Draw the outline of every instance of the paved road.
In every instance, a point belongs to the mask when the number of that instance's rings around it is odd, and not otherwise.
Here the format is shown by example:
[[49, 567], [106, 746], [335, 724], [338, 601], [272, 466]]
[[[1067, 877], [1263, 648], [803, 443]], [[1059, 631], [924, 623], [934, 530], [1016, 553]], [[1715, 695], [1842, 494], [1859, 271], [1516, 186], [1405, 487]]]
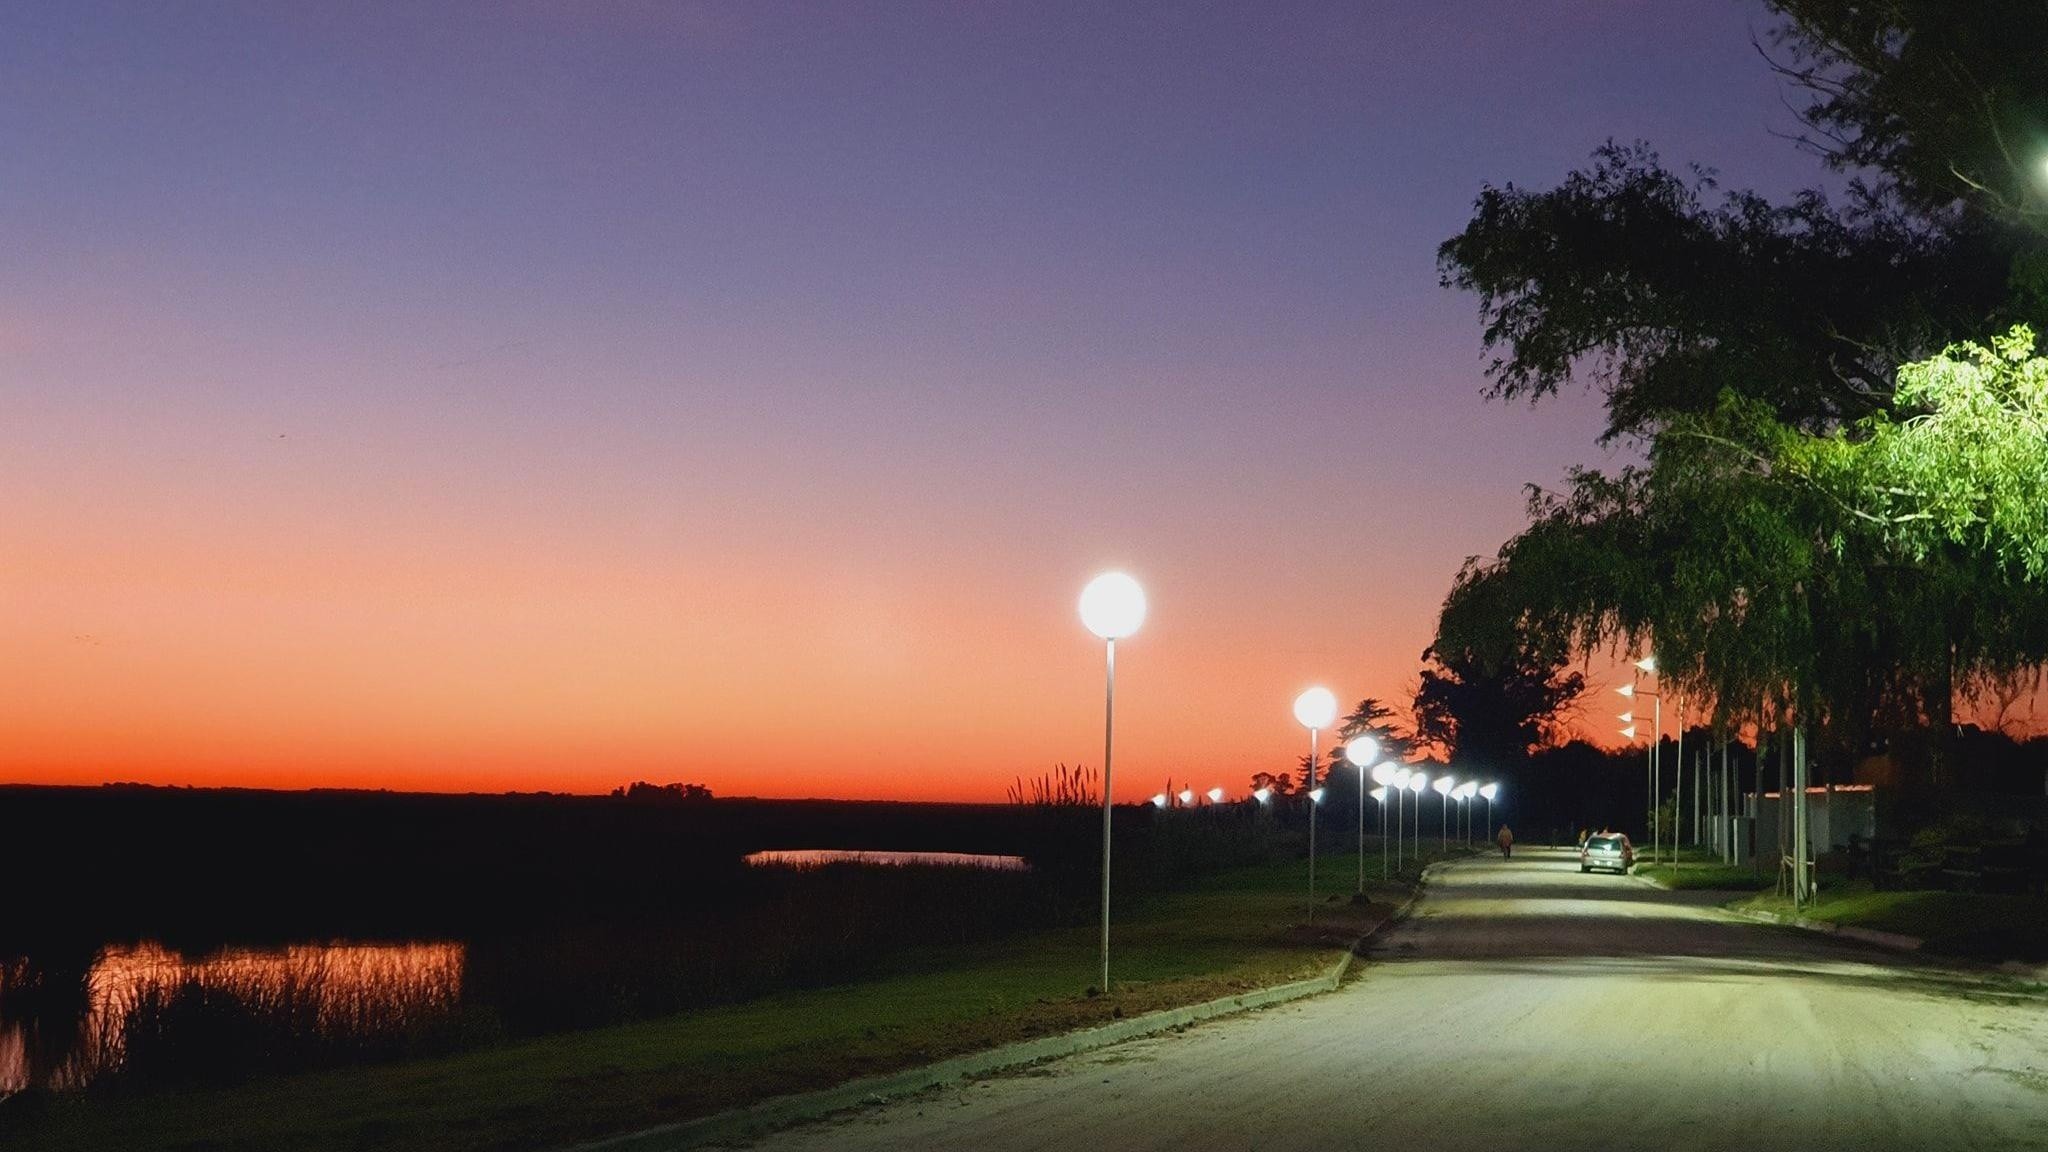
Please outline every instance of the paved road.
[[785, 1132], [756, 1145], [770, 1150], [963, 1149], [979, 1152], [1133, 1150], [1486, 1149], [1817, 1149], [2048, 1148], [2048, 1006], [2002, 984], [1806, 933], [1731, 919], [1698, 896], [1664, 893], [1621, 877], [1582, 876], [1566, 853], [1528, 852], [1511, 861], [1473, 861], [1442, 872], [1410, 921], [1384, 936], [1362, 978], [1331, 994]]

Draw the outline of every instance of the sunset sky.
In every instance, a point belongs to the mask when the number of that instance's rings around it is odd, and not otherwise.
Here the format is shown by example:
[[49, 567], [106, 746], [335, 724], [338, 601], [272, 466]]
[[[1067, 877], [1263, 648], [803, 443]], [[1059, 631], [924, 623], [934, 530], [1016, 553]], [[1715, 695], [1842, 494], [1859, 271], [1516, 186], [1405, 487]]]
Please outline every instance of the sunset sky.
[[1793, 121], [1750, 39], [1770, 26], [1759, 5], [1734, 0], [1165, 5], [1004, 3], [116, 4], [29, 1], [0, 11], [0, 781], [599, 791], [632, 779], [701, 781], [723, 795], [999, 799], [1013, 777], [1101, 757], [1101, 650], [1074, 612], [1088, 577], [1121, 566], [1146, 583], [1153, 613], [1119, 652], [1118, 797], [1139, 798], [1173, 780], [1235, 789], [1305, 750], [1288, 702], [1318, 680], [1345, 699], [1406, 696], [1453, 572], [1522, 525], [1522, 484], [1605, 461], [1595, 395], [1531, 408], [1485, 402], [1475, 301], [1437, 287], [1434, 256], [1485, 181], [1550, 185], [1606, 138], [1637, 139], [1773, 195], [1817, 179], [1816, 163], [1773, 134]]

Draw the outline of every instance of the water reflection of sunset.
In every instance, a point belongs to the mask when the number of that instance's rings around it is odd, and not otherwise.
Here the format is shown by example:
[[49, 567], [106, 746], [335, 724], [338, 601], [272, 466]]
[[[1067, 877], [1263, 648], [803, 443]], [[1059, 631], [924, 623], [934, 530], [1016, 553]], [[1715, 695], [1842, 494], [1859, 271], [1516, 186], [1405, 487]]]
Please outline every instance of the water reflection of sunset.
[[196, 960], [147, 942], [101, 948], [83, 979], [82, 1019], [54, 1019], [9, 1001], [35, 982], [52, 979], [22, 959], [0, 965], [0, 1095], [36, 1086], [62, 1090], [78, 1087], [121, 1065], [136, 1012], [165, 1006], [181, 995], [219, 996], [267, 1022], [330, 1036], [367, 1039], [392, 1034], [455, 1009], [461, 990], [464, 946], [458, 943], [358, 944], [298, 944], [276, 949], [228, 948]]

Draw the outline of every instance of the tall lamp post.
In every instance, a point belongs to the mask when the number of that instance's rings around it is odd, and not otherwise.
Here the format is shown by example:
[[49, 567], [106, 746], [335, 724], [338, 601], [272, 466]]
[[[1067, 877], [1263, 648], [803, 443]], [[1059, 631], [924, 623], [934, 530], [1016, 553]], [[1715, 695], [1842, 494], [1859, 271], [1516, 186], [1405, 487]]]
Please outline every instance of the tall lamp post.
[[1451, 792], [1457, 786], [1454, 777], [1444, 775], [1433, 780], [1431, 786], [1440, 796], [1442, 849], [1447, 855], [1449, 842], [1448, 835], [1448, 818], [1451, 805]]
[[1101, 947], [1100, 992], [1109, 995], [1109, 946], [1112, 822], [1112, 781], [1114, 662], [1115, 642], [1136, 632], [1146, 616], [1147, 604], [1143, 589], [1135, 579], [1118, 571], [1097, 576], [1086, 585], [1080, 598], [1079, 609], [1085, 628], [1106, 642], [1105, 745], [1102, 780], [1103, 813], [1101, 867]]
[[1404, 866], [1406, 833], [1404, 796], [1407, 790], [1407, 785], [1414, 772], [1405, 766], [1397, 766], [1392, 772], [1389, 783], [1395, 799], [1394, 830], [1395, 870], [1400, 870]]
[[1464, 824], [1464, 835], [1465, 846], [1470, 849], [1472, 842], [1471, 800], [1478, 790], [1477, 781], [1468, 781], [1458, 786], [1454, 794], [1461, 805]]
[[[1630, 683], [1614, 690], [1625, 698], [1649, 697], [1653, 699], [1653, 737], [1646, 764], [1646, 771], [1650, 801], [1648, 819], [1651, 826], [1653, 845], [1652, 861], [1658, 860], [1661, 852], [1661, 822], [1658, 817], [1660, 780], [1661, 714], [1661, 693], [1642, 690], [1639, 685], [1642, 673], [1656, 674], [1656, 661], [1653, 653], [1633, 663], [1638, 672]], [[1623, 714], [1624, 721], [1628, 726], [1621, 730], [1628, 739], [1634, 739], [1636, 735], [1632, 712]]]
[[1420, 826], [1422, 795], [1429, 785], [1429, 777], [1418, 770], [1409, 777], [1407, 789], [1415, 795], [1414, 834], [1414, 854], [1420, 867]]
[[1478, 794], [1487, 804], [1487, 817], [1485, 827], [1491, 827], [1491, 805], [1499, 791], [1498, 783], [1490, 782], [1478, 788]]
[[1344, 758], [1358, 769], [1357, 837], [1357, 895], [1362, 898], [1365, 893], [1365, 860], [1363, 842], [1364, 819], [1363, 810], [1367, 792], [1366, 788], [1367, 770], [1377, 756], [1378, 749], [1375, 741], [1370, 736], [1359, 736], [1346, 743]]
[[1397, 782], [1398, 774], [1393, 766], [1384, 762], [1372, 768], [1371, 779], [1378, 787], [1372, 792], [1379, 805], [1382, 827], [1383, 881], [1390, 880], [1389, 847], [1387, 840], [1388, 815], [1387, 806], [1390, 795], [1398, 803], [1399, 791]]
[[1317, 764], [1317, 741], [1319, 730], [1329, 727], [1338, 715], [1338, 703], [1334, 694], [1326, 688], [1317, 685], [1304, 691], [1294, 700], [1293, 711], [1296, 720], [1309, 730], [1310, 755], [1307, 764], [1306, 790], [1311, 796], [1309, 808], [1309, 862], [1308, 879], [1310, 904], [1313, 909], [1315, 893], [1317, 801], [1315, 785], [1315, 772]]

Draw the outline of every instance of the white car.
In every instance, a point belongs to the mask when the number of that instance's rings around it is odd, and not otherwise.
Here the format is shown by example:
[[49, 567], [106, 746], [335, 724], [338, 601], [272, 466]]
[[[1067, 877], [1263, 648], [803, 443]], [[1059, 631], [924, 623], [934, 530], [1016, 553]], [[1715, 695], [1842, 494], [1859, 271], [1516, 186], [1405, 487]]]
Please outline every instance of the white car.
[[1634, 863], [1632, 846], [1626, 835], [1615, 833], [1590, 836], [1581, 846], [1580, 867], [1582, 873], [1587, 873], [1597, 868], [1626, 874]]

